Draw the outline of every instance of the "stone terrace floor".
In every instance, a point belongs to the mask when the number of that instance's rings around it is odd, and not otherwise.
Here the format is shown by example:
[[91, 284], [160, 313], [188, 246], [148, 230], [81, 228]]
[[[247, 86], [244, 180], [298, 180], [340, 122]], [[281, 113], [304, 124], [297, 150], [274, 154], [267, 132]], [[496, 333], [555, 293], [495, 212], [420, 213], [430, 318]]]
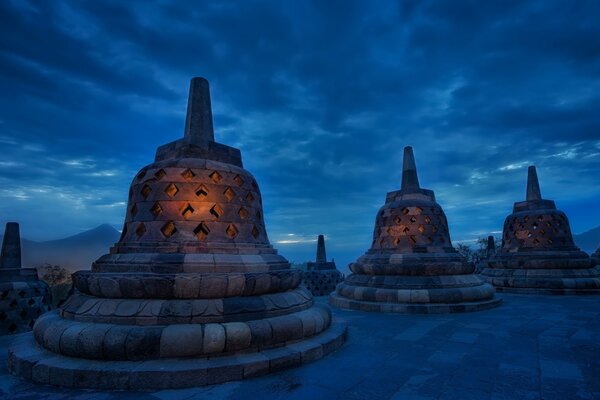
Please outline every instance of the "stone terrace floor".
[[477, 313], [444, 315], [403, 315], [334, 310], [335, 317], [346, 321], [349, 328], [348, 341], [340, 350], [319, 361], [276, 374], [243, 381], [199, 388], [142, 393], [71, 390], [31, 384], [9, 375], [6, 368], [6, 349], [11, 337], [0, 338], [0, 398], [19, 399], [244, 399], [262, 400], [277, 399], [515, 399], [600, 399], [600, 296], [576, 297], [532, 296], [503, 294], [504, 303], [498, 308]]

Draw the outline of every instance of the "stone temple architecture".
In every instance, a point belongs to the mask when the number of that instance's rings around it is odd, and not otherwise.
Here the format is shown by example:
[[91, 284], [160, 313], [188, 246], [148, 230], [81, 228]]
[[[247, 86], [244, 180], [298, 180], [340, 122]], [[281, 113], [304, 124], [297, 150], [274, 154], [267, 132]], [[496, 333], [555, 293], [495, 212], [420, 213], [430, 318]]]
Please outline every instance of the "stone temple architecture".
[[485, 253], [483, 256], [476, 265], [476, 273], [480, 273], [486, 266], [487, 268], [487, 262], [490, 258], [494, 256], [496, 251], [496, 246], [494, 237], [490, 235], [489, 237], [488, 235]]
[[0, 257], [0, 335], [18, 333], [30, 331], [34, 325], [35, 320], [42, 314], [49, 311], [52, 303], [48, 285], [44, 282], [38, 279], [37, 272], [34, 268], [22, 268], [21, 259], [21, 248], [19, 224], [14, 222], [7, 222], [5, 230]]
[[595, 266], [600, 265], [600, 246], [595, 252], [591, 254], [591, 258], [592, 266]]
[[502, 245], [498, 253], [487, 262], [487, 267], [482, 272], [482, 277], [495, 286], [498, 291], [537, 294], [600, 294], [600, 267], [592, 267], [589, 256], [578, 248], [574, 243], [567, 216], [561, 211], [557, 210], [554, 201], [543, 199], [535, 167], [530, 165], [528, 173], [526, 200], [514, 203], [513, 212], [505, 220], [503, 230]]
[[343, 280], [343, 275], [337, 269], [334, 261], [328, 262], [326, 255], [325, 241], [323, 235], [318, 235], [316, 261], [307, 263], [307, 269], [304, 273], [303, 278], [303, 282], [306, 288], [315, 296], [323, 296], [328, 295], [335, 290], [336, 286]]
[[330, 304], [345, 308], [373, 311], [409, 313], [439, 313], [475, 311], [493, 307], [501, 304], [492, 286], [483, 282], [474, 273], [474, 265], [468, 262], [452, 247], [445, 214], [435, 199], [433, 191], [420, 188], [412, 148], [406, 146], [404, 154], [401, 190], [388, 193], [385, 204], [377, 214], [371, 249], [349, 266], [352, 272], [330, 297]]
[[140, 170], [131, 184], [125, 222], [119, 242], [93, 264], [90, 272], [80, 271], [73, 276], [77, 292], [57, 311], [46, 314], [35, 323], [33, 335], [16, 342], [9, 350], [9, 371], [40, 383], [74, 387], [143, 390], [198, 386], [257, 376], [318, 359], [342, 345], [346, 334], [346, 326], [332, 321], [330, 308], [313, 304], [312, 294], [300, 285], [303, 271], [296, 270], [270, 245], [265, 228], [260, 190], [254, 177], [242, 167], [241, 151], [214, 141], [212, 115], [208, 83], [204, 78], [194, 78], [191, 82], [184, 137], [158, 148], [154, 162]]

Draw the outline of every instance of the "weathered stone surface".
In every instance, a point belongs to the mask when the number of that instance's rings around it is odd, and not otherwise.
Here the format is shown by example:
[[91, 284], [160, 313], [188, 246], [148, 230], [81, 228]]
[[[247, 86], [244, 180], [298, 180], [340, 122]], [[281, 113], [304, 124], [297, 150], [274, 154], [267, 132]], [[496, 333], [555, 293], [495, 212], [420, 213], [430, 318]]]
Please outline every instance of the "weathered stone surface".
[[323, 235], [318, 235], [316, 261], [307, 263], [307, 269], [303, 275], [303, 285], [315, 296], [323, 296], [328, 295], [335, 290], [335, 287], [342, 281], [344, 277], [336, 268], [334, 261], [328, 262], [326, 256], [325, 241]]
[[[288, 349], [287, 345], [316, 337], [330, 327], [330, 315], [321, 307], [313, 307], [312, 295], [301, 285], [302, 272], [291, 269], [289, 263], [269, 243], [264, 223], [260, 190], [253, 176], [242, 167], [240, 151], [214, 142], [207, 81], [196, 77], [192, 82], [184, 138], [160, 147], [153, 163], [141, 169], [132, 182], [123, 230], [118, 243], [92, 265], [92, 270], [76, 272], [74, 279], [76, 291], [60, 311], [42, 316], [34, 330], [37, 353], [16, 350], [10, 357], [10, 371], [38, 382], [71, 387], [105, 387], [136, 390], [161, 389], [210, 384], [260, 375], [300, 363], [302, 351]], [[306, 359], [315, 359], [323, 355], [321, 342], [303, 347]], [[332, 339], [338, 347], [344, 342]], [[267, 353], [276, 347], [280, 353]]]
[[600, 294], [600, 267], [595, 265], [588, 255], [575, 246], [567, 216], [561, 211], [557, 210], [554, 201], [542, 199], [536, 168], [530, 165], [528, 173], [526, 200], [514, 203], [513, 212], [504, 221], [502, 244], [500, 250], [488, 259], [482, 271], [482, 276], [499, 291], [533, 294]]
[[0, 335], [13, 334], [31, 330], [37, 318], [51, 308], [52, 303], [50, 290], [45, 282], [38, 280], [36, 269], [22, 268], [21, 263], [21, 247], [19, 227], [18, 223], [8, 222], [5, 229], [0, 256]]
[[371, 248], [349, 267], [353, 273], [337, 286], [336, 291], [330, 295], [330, 303], [340, 307], [369, 311], [411, 313], [463, 312], [489, 308], [500, 304], [500, 299], [496, 298], [493, 287], [474, 275], [474, 266], [468, 262], [452, 247], [446, 217], [441, 207], [436, 201], [433, 191], [420, 188], [412, 147], [405, 147], [404, 154], [401, 190], [387, 193], [385, 205], [377, 213]]

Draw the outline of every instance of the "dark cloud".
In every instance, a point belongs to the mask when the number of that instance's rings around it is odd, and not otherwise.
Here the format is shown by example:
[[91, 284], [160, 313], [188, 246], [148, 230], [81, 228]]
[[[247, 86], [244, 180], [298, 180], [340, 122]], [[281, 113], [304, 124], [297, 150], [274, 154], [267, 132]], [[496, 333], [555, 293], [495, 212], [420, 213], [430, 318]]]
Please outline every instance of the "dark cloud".
[[344, 264], [369, 247], [375, 211], [384, 201], [385, 193], [399, 186], [402, 146], [414, 145], [422, 184], [435, 190], [449, 217], [454, 240], [469, 240], [499, 229], [513, 202], [523, 198], [526, 165], [537, 163], [543, 192], [569, 213], [576, 233], [599, 224], [600, 209], [588, 206], [600, 201], [600, 186], [595, 178], [600, 167], [600, 25], [600, 6], [595, 2], [352, 1], [134, 2], [10, 1], [0, 2], [0, 214], [2, 220], [21, 220], [25, 236], [36, 238], [58, 237], [105, 222], [121, 226], [128, 185], [135, 171], [152, 160], [155, 148], [181, 135], [189, 77], [203, 75], [211, 81], [217, 140], [241, 148], [245, 164], [261, 182], [270, 236], [284, 254], [297, 261], [312, 256], [312, 240], [319, 232], [328, 235], [331, 254]]

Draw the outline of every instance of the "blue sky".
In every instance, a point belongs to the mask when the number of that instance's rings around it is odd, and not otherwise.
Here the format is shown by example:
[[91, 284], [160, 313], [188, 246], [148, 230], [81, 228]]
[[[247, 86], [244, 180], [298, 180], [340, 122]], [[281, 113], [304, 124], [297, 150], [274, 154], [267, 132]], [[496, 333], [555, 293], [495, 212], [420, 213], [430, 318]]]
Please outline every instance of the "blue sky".
[[453, 1], [213, 1], [193, 2], [85, 1], [0, 1], [0, 222], [19, 220], [24, 237], [40, 240], [59, 238], [105, 223], [121, 228], [128, 187], [135, 172], [152, 161], [156, 147], [182, 136], [189, 78], [204, 75], [211, 83], [216, 140], [241, 149], [246, 167], [257, 177], [263, 194], [267, 227], [272, 243], [293, 262], [313, 258], [317, 233], [327, 235], [328, 255], [344, 265], [369, 248], [376, 210], [383, 204], [386, 192], [399, 188], [402, 147], [413, 145], [422, 186], [433, 190], [448, 216], [453, 242], [470, 240], [501, 230], [504, 217], [511, 211], [513, 202], [524, 199], [527, 164], [537, 164], [543, 197], [553, 199], [569, 215], [574, 233], [600, 226], [600, 3], [591, 1], [473, 2]]

